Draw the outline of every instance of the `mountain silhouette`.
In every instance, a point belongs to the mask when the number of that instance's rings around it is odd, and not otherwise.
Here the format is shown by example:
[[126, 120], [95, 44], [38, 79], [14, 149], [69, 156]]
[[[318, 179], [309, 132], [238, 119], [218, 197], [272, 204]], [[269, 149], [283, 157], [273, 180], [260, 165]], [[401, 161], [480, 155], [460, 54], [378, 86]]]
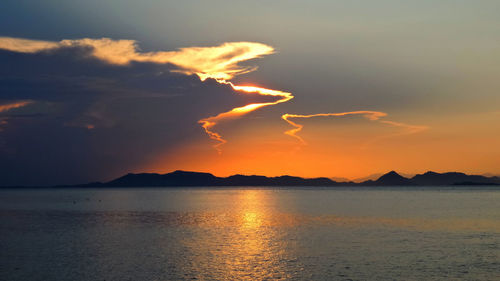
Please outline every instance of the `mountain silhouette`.
[[165, 186], [330, 186], [339, 184], [327, 178], [317, 178], [307, 179], [299, 177], [288, 176], [270, 177], [254, 175], [234, 175], [224, 178], [215, 176], [209, 173], [190, 172], [178, 170], [167, 174], [146, 173], [136, 174], [131, 173], [106, 183], [100, 183], [96, 186], [115, 187]]
[[373, 181], [371, 180], [361, 183], [361, 185], [378, 186], [402, 186], [413, 185], [412, 181], [409, 179], [400, 175], [396, 172], [395, 171], [391, 171], [391, 172], [385, 174], [379, 177], [377, 180]]
[[[476, 175], [469, 175], [457, 172], [438, 173], [430, 171], [423, 174], [418, 174], [410, 178], [402, 176], [395, 171], [391, 171], [382, 175], [375, 180], [369, 180], [357, 183], [352, 181], [346, 181], [338, 182], [326, 177], [310, 178], [305, 178], [287, 175], [274, 177], [270, 177], [257, 175], [241, 175], [239, 174], [226, 177], [218, 177], [208, 173], [184, 171], [178, 170], [173, 172], [164, 174], [152, 173], [130, 173], [123, 176], [107, 182], [94, 182], [90, 183], [73, 185], [53, 186], [54, 187], [176, 187], [235, 186], [294, 186], [311, 187], [315, 186], [322, 187], [347, 186], [351, 187], [404, 186], [442, 186], [465, 185], [500, 185], [500, 177], [495, 176], [491, 177]], [[24, 186], [10, 186], [13, 188], [21, 188]]]
[[500, 181], [497, 177], [488, 177], [476, 175], [467, 175], [463, 173], [454, 172], [442, 173], [438, 173], [429, 171], [423, 174], [416, 175], [410, 180], [416, 185], [456, 185], [465, 183], [484, 184], [495, 183], [499, 183]]
[[271, 177], [255, 175], [242, 175], [238, 174], [227, 177], [217, 177], [209, 173], [182, 171], [178, 170], [167, 174], [147, 173], [143, 173], [135, 174], [131, 173], [108, 182], [102, 183], [92, 183], [80, 185], [74, 185], [80, 187], [153, 187], [220, 186], [322, 186], [326, 187], [339, 186], [438, 186], [465, 185], [500, 185], [500, 178], [496, 177], [489, 177], [453, 172], [445, 173], [427, 172], [423, 174], [418, 174], [413, 177], [409, 178], [402, 176], [395, 171], [391, 171], [381, 176], [375, 180], [368, 180], [360, 183], [348, 182], [338, 182], [325, 177], [313, 178], [305, 178], [285, 175], [276, 177]]
[[131, 173], [101, 185], [101, 186], [118, 187], [128, 187], [151, 186], [218, 186], [221, 179], [209, 173], [205, 173], [182, 171], [177, 170], [171, 173], [164, 174], [150, 173], [135, 174]]

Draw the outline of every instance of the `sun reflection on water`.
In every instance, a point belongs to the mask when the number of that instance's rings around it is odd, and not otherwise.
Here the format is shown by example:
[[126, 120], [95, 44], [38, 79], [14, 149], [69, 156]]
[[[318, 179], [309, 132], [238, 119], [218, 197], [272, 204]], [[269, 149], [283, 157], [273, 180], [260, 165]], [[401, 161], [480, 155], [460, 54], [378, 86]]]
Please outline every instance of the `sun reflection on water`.
[[261, 221], [257, 213], [253, 212], [245, 212], [243, 216], [244, 223], [243, 226], [245, 228], [256, 228], [260, 226], [262, 222]]
[[296, 211], [298, 207], [284, 202], [274, 190], [243, 189], [214, 192], [201, 192], [197, 200], [214, 204], [203, 210], [186, 214], [172, 214], [177, 220], [174, 228], [182, 239], [174, 241], [182, 244], [178, 265], [180, 272], [188, 272], [193, 275], [185, 276], [185, 279], [222, 280], [274, 280], [278, 279], [315, 280], [310, 274], [312, 261], [302, 255], [310, 252], [319, 253], [330, 246], [315, 242], [337, 235], [342, 239], [351, 233], [356, 233], [388, 231], [388, 233], [409, 231], [413, 233], [425, 232], [460, 233], [466, 231], [476, 232], [480, 230], [500, 233], [498, 221], [460, 218], [437, 218], [362, 216], [341, 216], [331, 213], [308, 214]]
[[[217, 219], [209, 219], [209, 223], [196, 226], [192, 230], [195, 237], [184, 242], [187, 249], [192, 250], [190, 254], [192, 262], [183, 266], [195, 266], [197, 270], [187, 270], [187, 272], [210, 272], [210, 279], [217, 280], [241, 280], [288, 279], [291, 271], [286, 268], [290, 265], [289, 260], [293, 260], [293, 251], [289, 251], [291, 245], [283, 237], [283, 233], [276, 224], [275, 212], [269, 209], [275, 199], [268, 190], [241, 190], [236, 193], [226, 213], [217, 215]], [[208, 278], [204, 276], [191, 276], [195, 278]], [[200, 258], [210, 256], [211, 260]], [[213, 268], [214, 264], [218, 267]]]
[[264, 196], [262, 191], [256, 190], [246, 190], [242, 191], [239, 197], [238, 204], [240, 207], [239, 213], [241, 218], [240, 224], [241, 228], [248, 229], [255, 229], [260, 227], [265, 219], [265, 211], [260, 204], [265, 203], [266, 197]]

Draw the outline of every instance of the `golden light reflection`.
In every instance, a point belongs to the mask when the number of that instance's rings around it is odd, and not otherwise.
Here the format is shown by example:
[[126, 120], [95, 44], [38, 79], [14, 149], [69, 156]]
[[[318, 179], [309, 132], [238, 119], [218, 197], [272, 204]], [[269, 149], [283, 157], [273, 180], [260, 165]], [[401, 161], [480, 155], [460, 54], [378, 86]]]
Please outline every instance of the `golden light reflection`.
[[[187, 249], [192, 250], [190, 257], [191, 263], [183, 263], [181, 266], [196, 267], [196, 271], [187, 268], [186, 272], [209, 272], [209, 280], [273, 280], [290, 278], [289, 273], [283, 260], [294, 259], [294, 254], [285, 246], [291, 244], [281, 236], [285, 233], [278, 231], [279, 219], [273, 209], [275, 198], [270, 190], [247, 190], [232, 191], [227, 199], [231, 200], [226, 210], [220, 213], [200, 214], [204, 219], [199, 221], [196, 231], [200, 236], [184, 241]], [[206, 193], [207, 198], [218, 200], [217, 194]], [[207, 260], [199, 257], [211, 256], [214, 260]], [[212, 271], [213, 265], [217, 265], [217, 271]], [[204, 276], [194, 276], [198, 279]]]
[[[281, 244], [283, 242], [276, 228], [276, 213], [272, 208], [275, 198], [269, 190], [241, 190], [234, 203], [237, 215], [237, 230], [233, 232], [231, 239], [234, 243], [227, 250], [229, 254], [226, 261], [229, 279], [240, 278], [251, 280], [260, 279], [286, 278], [286, 271], [282, 264], [280, 264], [280, 260], [290, 254], [286, 250]], [[244, 272], [239, 272], [242, 268]]]
[[178, 266], [182, 267], [181, 272], [194, 272], [199, 275], [189, 276], [200, 279], [217, 280], [266, 280], [287, 279], [300, 276], [301, 261], [297, 258], [301, 250], [300, 245], [295, 244], [295, 238], [304, 239], [302, 230], [323, 231], [334, 233], [339, 229], [350, 228], [359, 233], [381, 228], [398, 228], [411, 231], [464, 231], [479, 232], [484, 231], [500, 233], [500, 226], [496, 219], [450, 218], [434, 218], [358, 216], [338, 216], [332, 213], [318, 214], [308, 214], [292, 212], [280, 212], [277, 206], [285, 207], [278, 197], [283, 195], [272, 190], [244, 189], [243, 190], [213, 191], [203, 193], [201, 202], [211, 202], [225, 199], [224, 208], [217, 212], [204, 212], [172, 215], [177, 226], [179, 222], [183, 232], [182, 249], [189, 252]]
[[247, 230], [249, 231], [257, 229], [265, 224], [269, 225], [269, 218], [265, 209], [262, 205], [264, 203], [269, 203], [265, 201], [270, 199], [265, 195], [265, 191], [259, 190], [245, 190], [240, 193], [239, 199], [239, 206], [240, 228], [243, 230]]
[[262, 223], [261, 219], [259, 218], [257, 213], [253, 212], [245, 212], [243, 216], [243, 222], [244, 220], [243, 226], [247, 228], [255, 228], [259, 227]]

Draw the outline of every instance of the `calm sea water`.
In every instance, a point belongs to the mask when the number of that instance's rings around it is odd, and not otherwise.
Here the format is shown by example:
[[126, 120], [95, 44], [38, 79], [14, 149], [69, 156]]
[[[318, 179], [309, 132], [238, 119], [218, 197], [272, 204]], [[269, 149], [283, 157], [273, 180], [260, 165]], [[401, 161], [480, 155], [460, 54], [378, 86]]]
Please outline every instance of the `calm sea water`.
[[381, 190], [315, 189], [190, 188], [162, 189], [139, 188], [135, 189], [74, 189], [0, 190], [0, 280], [286, 280], [500, 280], [500, 190], [420, 190], [388, 189]]

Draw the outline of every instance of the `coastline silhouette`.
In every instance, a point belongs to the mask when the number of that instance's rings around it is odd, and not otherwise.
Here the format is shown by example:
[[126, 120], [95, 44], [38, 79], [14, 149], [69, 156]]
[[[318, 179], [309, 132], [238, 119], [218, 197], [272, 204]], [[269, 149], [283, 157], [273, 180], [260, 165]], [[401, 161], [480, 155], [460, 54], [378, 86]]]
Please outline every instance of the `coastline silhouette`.
[[500, 185], [500, 177], [494, 176], [468, 175], [464, 173], [455, 172], [439, 173], [430, 171], [410, 177], [405, 177], [392, 170], [375, 180], [367, 180], [362, 182], [344, 181], [336, 181], [326, 177], [306, 178], [286, 175], [274, 177], [270, 177], [258, 175], [244, 175], [238, 174], [225, 177], [218, 177], [209, 173], [185, 171], [178, 170], [173, 172], [164, 174], [152, 173], [130, 173], [123, 176], [107, 182], [96, 182], [84, 184], [57, 186], [60, 187], [166, 187], [225, 186], [299, 186], [307, 187], [320, 186], [326, 187], [345, 186], [363, 186], [367, 187], [388, 186], [447, 186], [470, 185]]

